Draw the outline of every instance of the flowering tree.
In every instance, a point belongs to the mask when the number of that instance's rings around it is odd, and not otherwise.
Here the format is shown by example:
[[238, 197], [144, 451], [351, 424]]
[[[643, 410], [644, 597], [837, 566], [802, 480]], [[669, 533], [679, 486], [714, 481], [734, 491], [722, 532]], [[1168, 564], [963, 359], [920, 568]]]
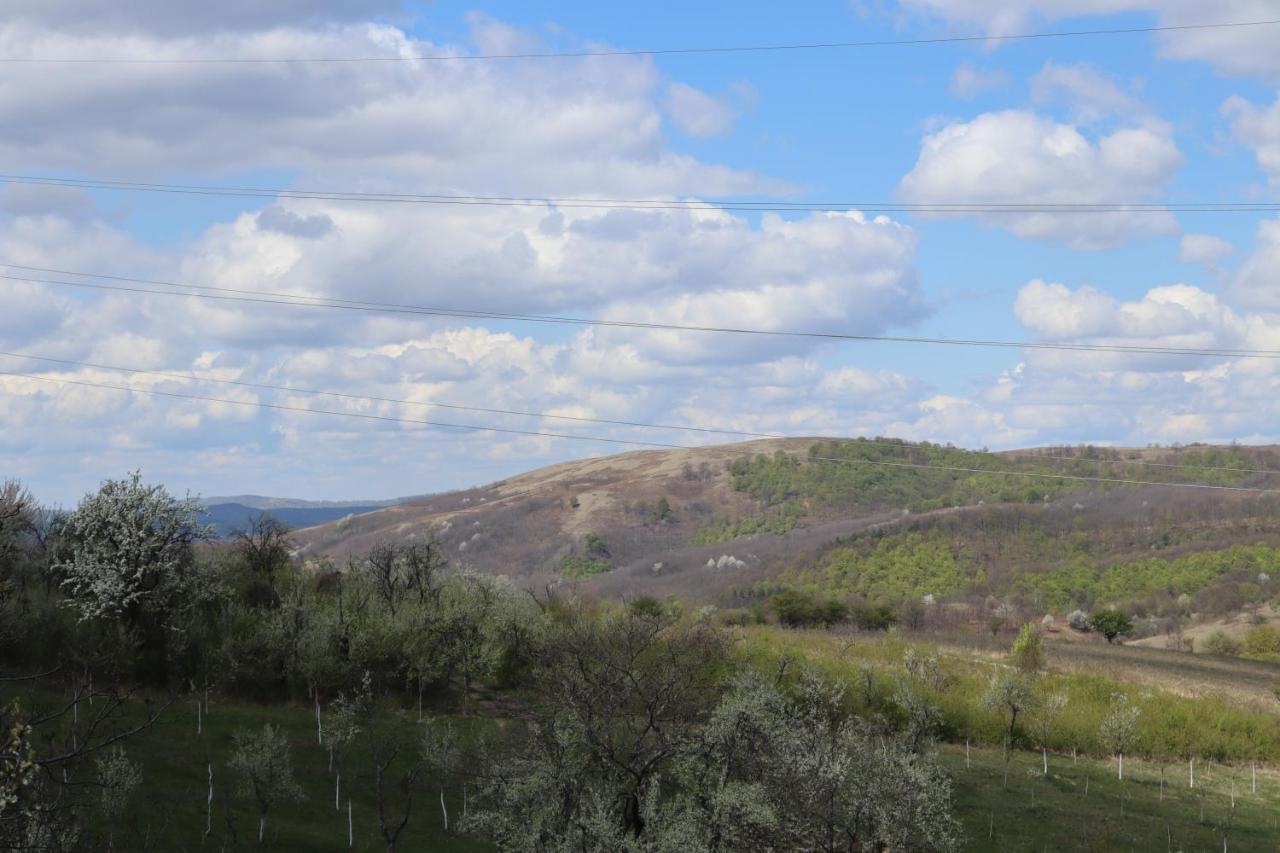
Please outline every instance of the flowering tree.
[[68, 560], [56, 567], [66, 576], [63, 584], [82, 619], [123, 617], [133, 626], [147, 610], [158, 610], [188, 591], [194, 575], [194, 543], [212, 536], [212, 528], [198, 521], [203, 510], [194, 499], [177, 500], [160, 485], [142, 485], [139, 472], [134, 472], [127, 480], [106, 480], [97, 493], [86, 497], [66, 522], [65, 535], [70, 543]]
[[1111, 698], [1111, 709], [1102, 722], [1100, 728], [1100, 739], [1104, 748], [1118, 757], [1118, 779], [1123, 780], [1123, 767], [1124, 753], [1131, 747], [1136, 735], [1137, 724], [1141, 710], [1130, 702], [1128, 696], [1122, 693], [1114, 693]]

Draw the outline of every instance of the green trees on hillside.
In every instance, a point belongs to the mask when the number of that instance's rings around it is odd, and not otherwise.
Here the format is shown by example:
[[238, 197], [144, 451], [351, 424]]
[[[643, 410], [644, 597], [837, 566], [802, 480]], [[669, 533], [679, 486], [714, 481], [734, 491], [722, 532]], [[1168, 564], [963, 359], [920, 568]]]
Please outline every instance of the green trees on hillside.
[[1132, 621], [1129, 616], [1119, 610], [1103, 610], [1093, 615], [1090, 621], [1090, 625], [1093, 630], [1105, 637], [1107, 643], [1113, 643], [1116, 639], [1131, 634], [1134, 628]]
[[488, 771], [469, 824], [496, 841], [499, 850], [564, 849], [639, 851], [687, 850], [828, 849], [832, 838], [860, 849], [952, 850], [958, 844], [957, 826], [950, 812], [950, 784], [929, 753], [913, 751], [907, 741], [880, 731], [844, 712], [841, 688], [808, 672], [786, 687], [749, 669], [733, 673], [723, 639], [713, 625], [647, 609], [568, 616], [538, 656], [533, 681], [543, 686], [533, 707], [534, 730], [516, 737], [510, 753]]

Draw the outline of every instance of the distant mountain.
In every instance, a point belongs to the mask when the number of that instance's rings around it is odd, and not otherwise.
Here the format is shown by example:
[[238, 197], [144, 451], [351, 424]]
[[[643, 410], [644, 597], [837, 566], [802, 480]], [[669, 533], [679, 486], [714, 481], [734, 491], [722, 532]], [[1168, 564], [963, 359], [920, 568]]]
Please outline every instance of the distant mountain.
[[358, 503], [318, 502], [294, 501], [286, 499], [257, 498], [258, 503], [271, 502], [275, 504], [263, 506], [226, 498], [216, 498], [203, 501], [207, 514], [204, 521], [214, 526], [216, 535], [223, 537], [245, 528], [256, 518], [267, 513], [294, 530], [341, 520], [348, 517], [370, 512], [392, 506], [394, 502]]
[[378, 508], [395, 505], [413, 499], [408, 497], [374, 500], [321, 501], [253, 495], [238, 495], [236, 496], [215, 496], [197, 499], [202, 505], [209, 506], [235, 504], [259, 510], [330, 508], [359, 507], [373, 507]]

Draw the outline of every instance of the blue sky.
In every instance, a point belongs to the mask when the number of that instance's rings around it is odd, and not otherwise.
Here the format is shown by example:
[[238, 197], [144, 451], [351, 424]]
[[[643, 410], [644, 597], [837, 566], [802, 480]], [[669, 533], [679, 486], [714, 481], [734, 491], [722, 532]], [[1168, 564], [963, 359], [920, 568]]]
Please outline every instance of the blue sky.
[[[1280, 65], [1271, 28], [829, 50], [401, 65], [277, 66], [16, 65], [0, 98], [0, 171], [115, 180], [498, 195], [953, 202], [1245, 201], [1273, 199], [1280, 176]], [[478, 211], [77, 190], [0, 186], [0, 262], [343, 298], [667, 321], [907, 335], [1278, 349], [1280, 231], [1273, 214], [948, 219], [746, 215], [612, 214], [544, 208]], [[992, 448], [1062, 442], [1275, 441], [1275, 371], [1267, 360], [1084, 356], [883, 344], [774, 343], [473, 321], [352, 317], [8, 282], [0, 286], [0, 350], [119, 366], [417, 401], [415, 405], [301, 398], [238, 387], [6, 359], [3, 369], [59, 378], [414, 418], [445, 417], [430, 401], [800, 435], [886, 434]], [[60, 0], [22, 3], [0, 30], [0, 49], [12, 56], [246, 57], [545, 51], [801, 43], [1176, 25], [1269, 18], [1265, 2], [1199, 4], [1183, 0], [906, 0], [900, 3], [718, 4], [455, 3], [360, 0], [335, 13], [328, 3], [137, 5], [125, 11]], [[0, 459], [42, 497], [64, 503], [130, 468], [194, 493], [255, 492], [317, 498], [379, 497], [463, 486], [612, 447], [581, 442], [435, 431], [136, 395], [15, 377], [0, 380], [10, 415], [0, 427]], [[453, 420], [650, 441], [702, 443], [697, 435], [447, 412]]]

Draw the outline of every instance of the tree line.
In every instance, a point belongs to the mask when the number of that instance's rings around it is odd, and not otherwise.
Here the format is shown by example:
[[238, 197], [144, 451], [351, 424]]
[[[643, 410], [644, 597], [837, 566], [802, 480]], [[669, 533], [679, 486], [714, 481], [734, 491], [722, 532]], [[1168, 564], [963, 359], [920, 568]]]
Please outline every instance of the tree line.
[[[379, 545], [342, 565], [300, 559], [285, 527], [265, 515], [225, 542], [214, 542], [198, 506], [134, 475], [105, 483], [70, 512], [48, 512], [16, 483], [0, 489], [0, 836], [0, 847], [37, 850], [164, 849], [163, 833], [139, 832], [123, 841], [112, 818], [147, 786], [147, 767], [131, 751], [178, 703], [195, 708], [198, 728], [222, 699], [314, 708], [316, 735], [311, 745], [291, 741], [271, 724], [238, 731], [226, 766], [209, 765], [205, 835], [181, 841], [194, 847], [214, 831], [215, 793], [251, 802], [257, 826], [225, 845], [271, 846], [272, 813], [302, 796], [292, 767], [301, 748], [324, 751], [338, 812], [354, 783], [374, 793], [378, 842], [393, 851], [404, 842], [429, 797], [437, 799], [444, 823], [514, 851], [952, 850], [960, 843], [947, 776], [937, 763], [927, 705], [899, 714], [854, 714], [841, 684], [795, 663], [751, 667], [713, 614], [647, 598], [625, 604], [589, 603], [549, 590], [517, 590], [507, 580], [452, 566], [432, 537]], [[445, 790], [462, 792], [463, 814], [450, 817]]]

